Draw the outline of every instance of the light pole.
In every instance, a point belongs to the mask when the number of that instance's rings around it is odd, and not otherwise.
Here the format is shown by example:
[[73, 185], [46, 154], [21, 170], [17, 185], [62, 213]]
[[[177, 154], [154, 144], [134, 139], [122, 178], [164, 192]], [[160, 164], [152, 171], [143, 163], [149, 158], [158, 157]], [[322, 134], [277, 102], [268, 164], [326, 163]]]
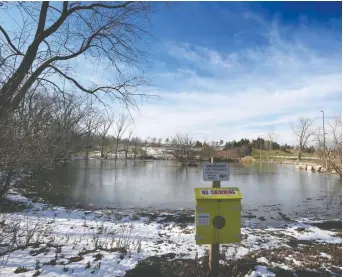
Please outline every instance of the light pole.
[[324, 154], [325, 166], [325, 172], [327, 169], [327, 164], [326, 155], [325, 140], [325, 134], [324, 119], [324, 112], [322, 109], [321, 112], [323, 116], [322, 119], [323, 117], [323, 142], [324, 146], [323, 144], [324, 149], [324, 153], [322, 154]]

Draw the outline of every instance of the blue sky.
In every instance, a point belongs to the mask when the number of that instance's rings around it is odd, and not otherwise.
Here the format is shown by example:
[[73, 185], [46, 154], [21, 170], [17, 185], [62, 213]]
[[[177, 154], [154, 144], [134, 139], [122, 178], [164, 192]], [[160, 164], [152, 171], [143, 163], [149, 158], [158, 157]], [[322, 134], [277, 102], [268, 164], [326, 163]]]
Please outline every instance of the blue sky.
[[309, 117], [315, 121], [313, 127], [321, 124], [321, 110], [325, 109], [327, 120], [336, 115], [341, 115], [342, 98], [341, 60], [341, 2], [185, 2], [175, 2], [168, 8], [162, 7], [151, 19], [151, 32], [156, 39], [151, 48], [152, 55], [147, 71], [154, 85], [150, 91], [159, 95], [159, 99], [152, 99], [140, 107], [140, 113], [136, 118], [136, 132], [142, 136], [172, 136], [177, 132], [184, 132], [200, 140], [239, 139], [243, 136], [250, 138], [262, 136], [271, 131], [276, 133], [278, 142], [287, 143], [295, 143], [290, 125], [302, 116]]
[[[341, 2], [174, 2], [167, 6], [161, 3], [153, 3], [156, 10], [151, 16], [148, 30], [154, 38], [147, 39], [149, 45], [140, 45], [149, 51], [148, 63], [142, 65], [146, 75], [151, 80], [151, 86], [141, 88], [142, 92], [159, 95], [139, 102], [139, 111], [132, 113], [135, 123], [135, 135], [145, 138], [150, 137], [169, 137], [179, 133], [187, 133], [195, 139], [211, 141], [220, 139], [229, 140], [264, 136], [271, 131], [275, 132], [277, 141], [284, 143], [296, 143], [289, 124], [295, 123], [300, 116], [308, 117], [314, 120], [314, 129], [321, 124], [321, 110], [325, 110], [327, 120], [336, 115], [341, 115], [342, 101], [342, 29]], [[113, 78], [113, 71], [101, 63], [97, 68], [84, 57], [80, 57], [74, 64], [78, 77], [87, 82], [102, 83]], [[0, 19], [6, 28], [10, 26], [10, 21]], [[119, 104], [110, 104], [119, 110]]]

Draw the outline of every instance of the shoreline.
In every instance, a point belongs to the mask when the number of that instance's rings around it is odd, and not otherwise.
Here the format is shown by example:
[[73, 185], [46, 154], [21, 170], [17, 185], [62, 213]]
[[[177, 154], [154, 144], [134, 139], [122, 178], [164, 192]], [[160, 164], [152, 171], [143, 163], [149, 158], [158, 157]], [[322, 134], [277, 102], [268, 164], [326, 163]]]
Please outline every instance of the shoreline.
[[281, 164], [290, 165], [294, 165], [296, 170], [301, 170], [310, 171], [314, 173], [324, 173], [326, 174], [339, 176], [339, 174], [334, 170], [329, 171], [327, 172], [324, 167], [317, 163], [316, 163], [309, 161], [308, 162], [304, 161], [290, 160], [285, 159], [283, 160], [275, 160], [271, 159], [272, 160], [257, 160], [254, 162], [259, 163]]
[[[206, 272], [206, 259], [208, 259], [208, 246], [195, 246], [194, 235], [194, 216], [191, 210], [174, 211], [170, 210], [158, 211], [151, 209], [149, 213], [141, 209], [109, 209], [78, 210], [38, 203], [34, 203], [29, 199], [20, 195], [11, 194], [10, 201], [30, 204], [32, 208], [10, 213], [0, 213], [1, 220], [8, 228], [19, 225], [24, 229], [22, 233], [27, 239], [28, 231], [37, 228], [28, 244], [7, 253], [7, 263], [0, 268], [0, 272], [7, 276], [18, 276], [14, 271], [21, 271], [28, 276], [35, 274], [47, 274], [87, 276], [93, 276], [92, 272], [98, 276], [141, 276], [147, 267], [165, 267], [164, 270], [170, 270], [170, 276], [179, 276], [169, 267], [176, 263], [182, 266], [194, 268], [195, 276], [206, 276], [199, 273]], [[296, 272], [300, 270], [315, 270], [319, 272], [323, 270], [322, 265], [334, 275], [342, 271], [341, 264], [341, 230], [335, 230], [324, 222], [307, 219], [299, 219], [285, 222], [284, 227], [275, 228], [267, 227], [262, 229], [253, 225], [242, 227], [242, 242], [238, 244], [221, 246], [222, 259], [224, 270], [233, 270], [232, 264], [236, 265], [234, 276], [255, 276], [259, 272]], [[341, 226], [341, 218], [334, 221], [334, 227]], [[305, 258], [311, 253], [315, 258]], [[312, 260], [313, 265], [305, 259]], [[247, 269], [241, 266], [246, 263]]]
[[[299, 161], [292, 159], [287, 159], [287, 155], [285, 158], [272, 159], [268, 160], [262, 160], [256, 159], [251, 156], [246, 156], [253, 158], [244, 162], [244, 157], [236, 161], [231, 161], [231, 163], [237, 163], [244, 164], [257, 163], [261, 164], [266, 163], [277, 164], [281, 164], [294, 165], [296, 170], [305, 170], [320, 173], [324, 173], [332, 175], [336, 175], [339, 176], [339, 174], [334, 170], [327, 172], [324, 167], [317, 163], [312, 162], [314, 159], [303, 160], [299, 162]], [[116, 159], [112, 158], [106, 159], [108, 158], [92, 157], [91, 156], [88, 160], [112, 161], [132, 160], [133, 161], [169, 161], [175, 159], [169, 158], [164, 158], [151, 156], [151, 158], [143, 159], [135, 158], [137, 159], [128, 158], [130, 159], [120, 158]], [[205, 160], [196, 160], [197, 164], [205, 162]], [[87, 160], [85, 159], [72, 158], [71, 161], [76, 160]], [[318, 158], [314, 160], [320, 161]], [[182, 165], [180, 162], [180, 166], [186, 166]]]

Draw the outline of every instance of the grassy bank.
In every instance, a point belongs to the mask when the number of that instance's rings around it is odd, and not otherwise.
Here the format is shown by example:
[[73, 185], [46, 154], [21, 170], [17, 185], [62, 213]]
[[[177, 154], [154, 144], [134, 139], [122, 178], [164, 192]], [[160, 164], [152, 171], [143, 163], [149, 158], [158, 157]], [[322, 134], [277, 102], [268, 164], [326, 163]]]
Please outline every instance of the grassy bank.
[[[279, 159], [285, 158], [283, 159], [291, 159], [289, 160], [297, 159], [297, 152], [295, 151], [287, 151], [277, 150], [273, 150], [269, 152], [272, 159], [277, 159], [275, 158], [279, 157]], [[268, 151], [264, 150], [258, 150], [260, 149], [253, 148], [252, 151], [252, 156], [256, 159], [261, 159], [259, 158], [266, 160], [268, 157]], [[319, 158], [317, 155], [313, 154], [306, 153], [302, 153], [302, 157], [307, 160], [307, 159], [311, 159], [315, 160]], [[260, 153], [261, 151], [261, 155]]]
[[[268, 151], [264, 150], [259, 151], [261, 150], [254, 148], [253, 147], [252, 153], [252, 157], [258, 162], [266, 162], [270, 161], [283, 163], [281, 162], [292, 162], [297, 163], [297, 152], [291, 152], [279, 150], [274, 150], [270, 151], [270, 157], [268, 161]], [[302, 156], [301, 163], [309, 163], [323, 166], [324, 162], [316, 155], [307, 153], [303, 153]]]

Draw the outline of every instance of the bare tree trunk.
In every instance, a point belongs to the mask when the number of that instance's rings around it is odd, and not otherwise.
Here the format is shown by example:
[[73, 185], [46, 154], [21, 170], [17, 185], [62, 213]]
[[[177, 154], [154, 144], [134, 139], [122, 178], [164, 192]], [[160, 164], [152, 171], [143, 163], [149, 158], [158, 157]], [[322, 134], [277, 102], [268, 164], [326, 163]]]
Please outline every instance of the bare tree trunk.
[[138, 144], [138, 139], [136, 138], [134, 138], [134, 140], [133, 144], [134, 142], [133, 147], [133, 154], [134, 154], [133, 158], [136, 159], [137, 152], [138, 150], [138, 146], [137, 148]]
[[131, 131], [130, 129], [129, 132], [128, 136], [125, 140], [124, 146], [125, 152], [125, 159], [129, 158], [128, 157], [128, 153], [130, 144], [131, 137], [133, 133], [132, 129]]
[[88, 159], [89, 157], [89, 149], [86, 145], [85, 158]]
[[299, 149], [298, 154], [297, 160], [300, 161], [301, 159], [302, 151], [300, 150]]
[[101, 158], [104, 158], [104, 138], [102, 139], [101, 150]]
[[117, 136], [116, 141], [115, 156], [116, 161], [118, 157], [117, 153], [118, 155], [118, 147], [119, 143], [119, 139]]
[[123, 113], [119, 115], [115, 124], [115, 131], [114, 131], [116, 139], [116, 150], [115, 159], [119, 158], [118, 157], [118, 149], [119, 141], [122, 137], [124, 133], [125, 133], [127, 129], [131, 124], [131, 122], [129, 122], [127, 116]]
[[104, 154], [106, 139], [107, 134], [111, 127], [114, 121], [113, 117], [111, 114], [110, 116], [102, 118], [101, 121], [103, 122], [101, 127], [99, 128], [98, 132], [101, 138], [101, 158], [104, 158], [105, 155]]
[[88, 132], [86, 141], [86, 145], [85, 148], [86, 146], [86, 151], [85, 155], [87, 160], [89, 159], [89, 155], [90, 149], [91, 145], [90, 147], [91, 136], [91, 132]]
[[[5, 112], [8, 110], [14, 110], [19, 105], [20, 100], [17, 105], [13, 107], [11, 103], [13, 99], [12, 98], [15, 92], [17, 92], [20, 85], [29, 71], [36, 57], [39, 46], [42, 39], [40, 38], [44, 30], [49, 4], [48, 0], [44, 2], [42, 2], [38, 24], [35, 35], [35, 39], [32, 43], [28, 48], [21, 63], [14, 73], [0, 89], [0, 102], [4, 103], [4, 107], [0, 107], [0, 111]], [[25, 96], [22, 94], [20, 101]]]

